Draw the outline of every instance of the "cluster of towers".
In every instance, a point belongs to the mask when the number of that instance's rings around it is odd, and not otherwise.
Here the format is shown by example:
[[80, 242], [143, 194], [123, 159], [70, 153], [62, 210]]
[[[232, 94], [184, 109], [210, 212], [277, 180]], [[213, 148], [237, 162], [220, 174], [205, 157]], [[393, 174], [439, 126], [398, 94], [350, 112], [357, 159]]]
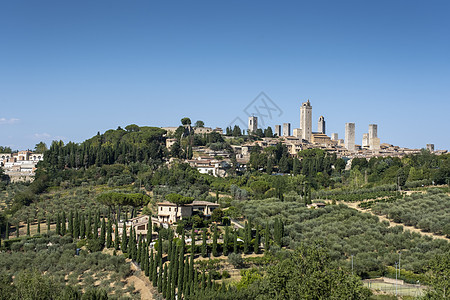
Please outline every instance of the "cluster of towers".
[[[300, 108], [300, 128], [293, 129], [293, 136], [311, 143], [315, 142], [315, 140], [330, 140], [330, 138], [326, 136], [326, 123], [324, 117], [320, 115], [318, 122], [318, 132], [312, 132], [312, 107], [309, 99], [305, 102], [303, 102]], [[355, 136], [355, 123], [345, 123], [345, 140], [338, 140], [338, 133], [331, 133], [331, 140], [339, 143], [337, 144], [343, 144], [346, 149], [350, 151], [356, 151]], [[369, 127], [368, 133], [364, 133], [361, 147], [364, 149], [376, 150], [380, 150], [380, 140], [377, 135], [377, 124], [370, 124]], [[283, 123], [283, 125], [275, 125], [275, 130], [274, 134], [278, 136], [291, 136], [291, 123]], [[251, 115], [248, 125], [249, 132], [255, 132], [257, 129], [257, 117]]]
[[[363, 133], [362, 145], [361, 145], [363, 149], [378, 150], [380, 149], [380, 140], [377, 136], [377, 124], [370, 124], [368, 133]], [[355, 123], [345, 123], [345, 140], [344, 145], [347, 150], [351, 151], [355, 151]]]

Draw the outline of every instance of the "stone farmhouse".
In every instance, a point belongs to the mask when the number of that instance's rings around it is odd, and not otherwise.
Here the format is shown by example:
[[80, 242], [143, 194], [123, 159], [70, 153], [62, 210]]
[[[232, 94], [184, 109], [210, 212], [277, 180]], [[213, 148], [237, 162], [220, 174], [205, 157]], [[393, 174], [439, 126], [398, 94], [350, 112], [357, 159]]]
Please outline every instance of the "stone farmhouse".
[[158, 203], [158, 222], [172, 224], [178, 221], [191, 216], [197, 213], [201, 213], [205, 216], [211, 216], [213, 210], [219, 207], [219, 204], [206, 201], [194, 201], [190, 204], [179, 206], [170, 202], [162, 202]]

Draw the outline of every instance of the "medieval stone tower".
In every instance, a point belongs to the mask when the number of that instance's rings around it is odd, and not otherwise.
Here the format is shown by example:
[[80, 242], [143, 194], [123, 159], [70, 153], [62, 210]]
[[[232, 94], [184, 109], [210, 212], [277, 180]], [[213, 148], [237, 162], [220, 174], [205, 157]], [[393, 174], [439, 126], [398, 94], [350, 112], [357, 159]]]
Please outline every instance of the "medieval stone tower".
[[311, 141], [312, 129], [312, 107], [310, 103], [309, 98], [307, 102], [303, 102], [301, 107], [300, 110], [300, 128], [302, 132], [302, 139], [306, 140], [310, 142]]
[[318, 133], [324, 134], [326, 133], [325, 130], [326, 130], [324, 117], [322, 116], [320, 116], [318, 122]]
[[253, 132], [257, 132], [256, 131], [258, 127], [257, 121], [257, 117], [255, 116], [250, 116], [248, 119], [248, 129], [249, 133]]
[[355, 149], [355, 123], [346, 123], [345, 126], [345, 148], [350, 151], [354, 151]]

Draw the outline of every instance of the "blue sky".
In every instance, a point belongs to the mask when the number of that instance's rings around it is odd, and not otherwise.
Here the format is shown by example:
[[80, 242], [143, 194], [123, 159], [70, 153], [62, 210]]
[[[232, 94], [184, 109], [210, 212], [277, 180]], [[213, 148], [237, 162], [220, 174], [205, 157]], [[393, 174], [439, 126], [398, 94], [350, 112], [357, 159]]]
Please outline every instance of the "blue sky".
[[413, 148], [422, 148], [428, 143], [434, 143], [437, 149], [450, 149], [450, 17], [450, 1], [151, 1], [0, 1], [0, 144], [15, 149], [31, 149], [41, 140], [48, 144], [55, 139], [80, 142], [101, 131], [131, 124], [158, 126], [176, 126], [185, 115], [194, 120], [203, 120], [207, 126], [224, 128], [237, 117], [246, 120], [245, 107], [261, 92], [265, 92], [283, 112], [265, 119], [266, 126], [290, 122], [293, 128], [299, 127], [299, 105], [310, 98], [313, 109], [313, 130], [320, 115], [324, 115], [327, 125], [327, 133], [337, 132], [343, 139], [345, 122], [355, 122], [358, 145], [371, 123], [377, 123], [380, 141]]

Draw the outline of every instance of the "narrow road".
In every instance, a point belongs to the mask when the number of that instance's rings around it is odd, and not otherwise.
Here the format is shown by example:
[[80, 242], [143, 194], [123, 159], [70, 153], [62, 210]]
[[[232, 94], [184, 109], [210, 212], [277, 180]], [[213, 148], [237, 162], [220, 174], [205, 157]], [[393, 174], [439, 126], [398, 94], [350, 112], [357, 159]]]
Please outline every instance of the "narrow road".
[[389, 222], [389, 227], [392, 227], [400, 225], [404, 227], [404, 230], [409, 230], [409, 231], [418, 233], [425, 236], [429, 236], [433, 238], [443, 239], [449, 241], [450, 243], [450, 239], [445, 237], [446, 236], [437, 235], [433, 233], [429, 232], [424, 232], [421, 230], [412, 226], [408, 226], [402, 223], [397, 223], [390, 220], [383, 215], [378, 215], [374, 213], [369, 209], [365, 209], [358, 207], [359, 202], [339, 202], [351, 208], [353, 208], [361, 212], [366, 212], [378, 217], [381, 221], [385, 221]]

